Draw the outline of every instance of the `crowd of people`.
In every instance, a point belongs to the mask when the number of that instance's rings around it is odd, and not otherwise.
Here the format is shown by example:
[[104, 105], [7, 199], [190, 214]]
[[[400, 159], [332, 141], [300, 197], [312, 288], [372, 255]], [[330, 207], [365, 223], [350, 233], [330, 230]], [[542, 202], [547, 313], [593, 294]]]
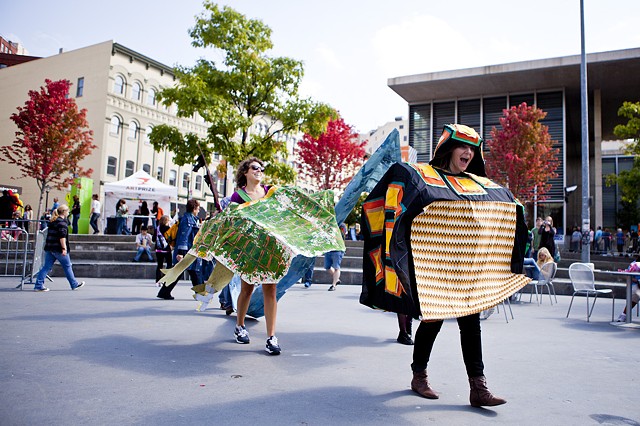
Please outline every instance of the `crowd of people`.
[[[136, 235], [134, 263], [145, 259], [156, 264], [156, 282], [163, 277], [163, 269], [172, 267], [181, 261], [191, 249], [202, 222], [198, 200], [188, 199], [183, 216], [173, 219], [155, 202], [150, 210], [146, 201], [141, 201], [134, 211], [131, 229], [126, 225], [130, 212], [126, 199], [120, 199], [115, 206], [116, 234]], [[463, 134], [468, 128], [456, 125], [445, 131], [430, 163], [438, 176], [449, 181], [474, 178], [486, 184], [481, 152], [482, 139], [475, 133]], [[54, 200], [48, 225], [49, 230], [44, 250], [45, 257], [35, 285], [36, 292], [47, 292], [44, 281], [56, 260], [61, 264], [72, 291], [82, 287], [86, 284], [75, 279], [69, 254], [68, 227], [72, 228], [71, 233], [78, 233], [81, 212], [80, 199], [75, 195], [71, 207]], [[401, 309], [393, 310], [397, 315], [399, 330], [398, 343], [413, 345], [411, 390], [425, 398], [438, 400], [439, 394], [432, 388], [428, 378], [427, 369], [435, 341], [445, 321], [439, 318], [420, 321], [414, 339], [412, 335], [412, 319], [423, 316]], [[502, 405], [507, 401], [489, 391], [484, 374], [479, 311], [456, 315], [463, 357], [470, 388], [470, 402], [473, 407]], [[521, 253], [517, 250], [518, 240], [517, 231], [513, 250], [516, 268], [536, 281], [544, 271], [544, 265], [558, 260], [560, 252], [556, 242], [557, 231], [551, 216], [537, 218], [535, 225], [528, 233], [529, 237], [526, 249]], [[265, 197], [271, 188], [263, 183], [265, 166], [262, 160], [251, 156], [238, 165], [235, 178], [237, 189], [227, 201], [239, 204], [254, 202]], [[278, 356], [282, 351], [276, 333], [278, 304], [276, 282], [261, 282], [266, 330], [265, 352]], [[638, 231], [633, 229], [625, 234], [620, 228], [614, 235], [598, 228], [592, 235], [593, 247], [597, 251], [602, 243], [605, 254], [615, 241], [618, 253], [633, 253], [638, 251]], [[237, 314], [232, 336], [237, 344], [249, 344], [251, 340], [245, 322], [251, 298], [256, 286], [241, 279], [236, 308]], [[341, 265], [345, 251], [331, 251], [325, 254], [324, 265], [332, 278], [328, 291], [335, 291], [340, 283]], [[213, 269], [211, 262], [198, 258], [187, 268], [190, 284], [194, 287], [204, 283]], [[7, 224], [13, 219], [16, 210], [8, 211], [17, 202], [6, 190], [0, 201], [0, 220]], [[371, 241], [370, 229], [363, 233], [359, 223], [350, 228], [340, 223], [343, 239]], [[100, 232], [98, 222], [102, 208], [97, 193], [91, 202], [90, 225], [95, 235]], [[159, 288], [157, 298], [173, 301], [172, 291], [177, 284], [177, 280]], [[570, 251], [580, 251], [583, 235], [577, 227], [570, 236]], [[312, 285], [314, 264], [301, 279], [307, 289]], [[228, 293], [222, 307], [230, 314], [233, 310]], [[511, 203], [513, 196], [503, 188], [507, 195], [501, 202]], [[413, 308], [420, 305], [417, 295], [408, 295], [413, 298]], [[411, 260], [408, 274], [415, 274]], [[25, 206], [25, 219], [27, 210], [32, 215], [31, 206]], [[528, 234], [522, 218], [523, 226], [523, 234]], [[416, 189], [407, 187], [404, 191], [411, 191]], [[386, 242], [389, 252], [389, 238]]]

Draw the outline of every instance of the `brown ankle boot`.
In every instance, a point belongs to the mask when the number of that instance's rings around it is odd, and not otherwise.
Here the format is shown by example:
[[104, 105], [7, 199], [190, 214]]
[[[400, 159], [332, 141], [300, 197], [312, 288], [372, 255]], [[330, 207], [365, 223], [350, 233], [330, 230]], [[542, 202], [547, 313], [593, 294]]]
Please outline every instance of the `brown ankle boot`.
[[411, 389], [415, 392], [427, 399], [438, 399], [439, 395], [431, 388], [428, 382], [427, 372], [426, 371], [414, 372], [413, 374], [413, 378], [411, 382]]
[[470, 403], [472, 407], [491, 406], [495, 406], [505, 404], [507, 401], [494, 395], [487, 389], [485, 376], [481, 376], [477, 377], [469, 377], [470, 389]]

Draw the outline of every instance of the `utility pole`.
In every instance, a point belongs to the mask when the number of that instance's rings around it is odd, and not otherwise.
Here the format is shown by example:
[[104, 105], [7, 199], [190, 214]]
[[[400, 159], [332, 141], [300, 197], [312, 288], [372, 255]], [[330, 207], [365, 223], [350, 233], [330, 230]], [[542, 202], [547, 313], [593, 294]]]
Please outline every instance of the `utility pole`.
[[582, 241], [581, 259], [583, 263], [590, 263], [590, 244], [589, 240], [590, 222], [590, 209], [589, 202], [590, 198], [589, 177], [589, 145], [588, 122], [588, 101], [587, 78], [585, 44], [584, 7], [584, 0], [580, 0], [581, 43], [581, 64], [580, 68], [581, 90], [581, 137], [582, 160], [582, 232], [583, 236]]

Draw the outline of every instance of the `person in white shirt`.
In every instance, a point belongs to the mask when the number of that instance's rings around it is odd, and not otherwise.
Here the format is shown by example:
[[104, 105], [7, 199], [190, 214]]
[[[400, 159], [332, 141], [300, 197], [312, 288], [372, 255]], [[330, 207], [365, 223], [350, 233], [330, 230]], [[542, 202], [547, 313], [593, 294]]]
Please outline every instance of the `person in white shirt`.
[[101, 204], [98, 198], [99, 198], [98, 194], [93, 194], [92, 198], [91, 207], [90, 225], [95, 233], [93, 234], [99, 234], [99, 229], [97, 223], [100, 216]]
[[139, 262], [142, 255], [142, 253], [146, 253], [149, 262], [155, 262], [151, 254], [152, 238], [147, 232], [147, 226], [143, 225], [140, 230], [141, 232], [136, 237], [136, 245], [137, 251], [136, 255], [132, 261], [135, 262]]

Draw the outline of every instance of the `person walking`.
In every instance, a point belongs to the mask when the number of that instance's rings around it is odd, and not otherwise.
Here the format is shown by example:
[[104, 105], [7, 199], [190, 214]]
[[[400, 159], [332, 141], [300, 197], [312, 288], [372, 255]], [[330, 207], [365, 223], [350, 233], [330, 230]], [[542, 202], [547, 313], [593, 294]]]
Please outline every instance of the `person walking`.
[[[199, 220], [197, 216], [200, 206], [198, 201], [194, 199], [188, 199], [186, 206], [186, 211], [179, 222], [176, 239], [175, 250], [173, 250], [173, 264], [177, 264], [191, 248], [195, 237], [199, 229]], [[187, 270], [193, 287], [200, 284], [198, 270], [201, 264], [200, 259], [198, 259], [191, 264]], [[169, 300], [175, 299], [171, 294], [178, 281], [178, 279], [169, 285], [161, 287], [157, 295], [158, 298]]]
[[340, 269], [342, 260], [345, 253], [344, 251], [331, 251], [324, 254], [324, 265], [325, 269], [330, 273], [332, 282], [327, 291], [336, 291], [337, 285], [341, 283], [340, 279], [341, 271]]
[[53, 213], [51, 220], [49, 224], [44, 249], [44, 263], [38, 274], [34, 290], [37, 292], [46, 292], [50, 289], [44, 286], [44, 280], [51, 270], [56, 260], [60, 263], [72, 290], [75, 290], [85, 285], [84, 281], [78, 282], [75, 278], [69, 253], [68, 230], [68, 224], [67, 219], [69, 215], [69, 206], [62, 204]]
[[[254, 156], [241, 162], [238, 167], [236, 177], [237, 191], [232, 194], [231, 201], [240, 204], [265, 197], [269, 189], [266, 185], [261, 184], [264, 174], [264, 163]], [[277, 301], [276, 294], [276, 283], [262, 283], [262, 287], [264, 302], [264, 311], [268, 338], [266, 342], [265, 351], [272, 355], [279, 355], [281, 351], [276, 334]], [[245, 320], [254, 286], [242, 280], [240, 292], [237, 303], [237, 318], [234, 333], [236, 342], [240, 344], [250, 344], [250, 338], [245, 326]]]
[[123, 232], [127, 235], [131, 235], [131, 233], [127, 227], [127, 223], [128, 207], [124, 199], [120, 199], [116, 205], [116, 214], [117, 224], [116, 235], [122, 235]]
[[154, 229], [156, 228], [157, 224], [159, 221], [164, 215], [163, 209], [160, 207], [157, 201], [154, 201], [152, 207], [151, 214], [152, 212], [152, 225]]
[[23, 216], [22, 215], [23, 223], [23, 227], [26, 231], [27, 233], [31, 233], [31, 228], [30, 223], [33, 219], [33, 212], [32, 207], [28, 204], [27, 204], [24, 209]]
[[71, 211], [72, 221], [72, 233], [74, 234], [78, 234], [78, 222], [80, 217], [81, 211], [81, 206], [78, 195], [74, 195], [73, 198], [73, 203]]
[[90, 225], [93, 230], [94, 235], [99, 233], [98, 221], [100, 217], [101, 205], [98, 194], [93, 194], [92, 198], [91, 207]]
[[172, 250], [164, 235], [166, 231], [170, 229], [170, 218], [168, 215], [164, 215], [158, 220], [153, 237], [155, 244], [157, 266], [156, 271], [156, 282], [160, 281], [160, 280], [164, 274], [161, 271], [166, 263], [166, 269], [171, 268], [173, 264], [172, 259]]

